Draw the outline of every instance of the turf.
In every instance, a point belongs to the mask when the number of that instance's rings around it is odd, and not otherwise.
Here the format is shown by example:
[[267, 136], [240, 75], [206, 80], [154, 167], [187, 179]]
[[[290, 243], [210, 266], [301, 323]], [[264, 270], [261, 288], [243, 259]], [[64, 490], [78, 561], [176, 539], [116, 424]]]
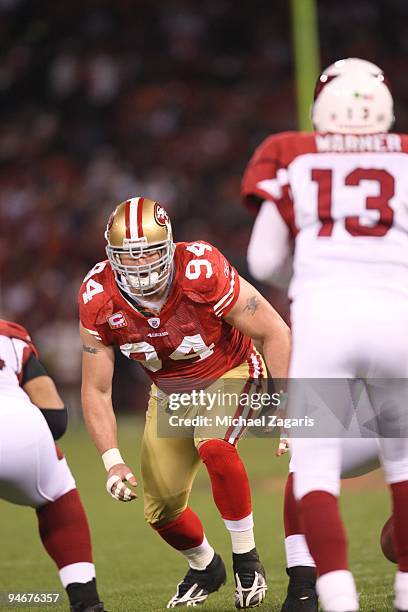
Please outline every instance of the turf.
[[[163, 543], [157, 535], [144, 524], [141, 499], [126, 505], [109, 498], [104, 488], [105, 476], [100, 460], [85, 431], [80, 427], [69, 431], [60, 444], [69, 461], [87, 511], [91, 527], [99, 590], [108, 611], [114, 612], [162, 610], [186, 569], [183, 560]], [[350, 541], [350, 559], [361, 596], [361, 610], [380, 612], [392, 609], [392, 587], [394, 567], [383, 558], [378, 546], [379, 532], [389, 513], [389, 498], [379, 476], [357, 479], [343, 491], [342, 506]], [[240, 448], [251, 479], [258, 548], [267, 571], [269, 586], [268, 598], [263, 608], [269, 612], [279, 611], [286, 587], [282, 523], [282, 493], [288, 459], [273, 457], [276, 441], [251, 438], [242, 442]], [[35, 512], [0, 501], [0, 591], [62, 591], [53, 563], [43, 551], [37, 532]], [[203, 520], [208, 538], [229, 566], [229, 578], [226, 586], [211, 597], [203, 609], [209, 612], [235, 610], [232, 601], [233, 586], [230, 567], [230, 549], [229, 537], [213, 503], [207, 475], [203, 468], [196, 479], [191, 504]], [[122, 453], [137, 474], [141, 425], [134, 419], [126, 419], [119, 424]], [[65, 595], [63, 605], [28, 607], [20, 608], [26, 610], [68, 610]], [[10, 609], [0, 606], [0, 611]]]

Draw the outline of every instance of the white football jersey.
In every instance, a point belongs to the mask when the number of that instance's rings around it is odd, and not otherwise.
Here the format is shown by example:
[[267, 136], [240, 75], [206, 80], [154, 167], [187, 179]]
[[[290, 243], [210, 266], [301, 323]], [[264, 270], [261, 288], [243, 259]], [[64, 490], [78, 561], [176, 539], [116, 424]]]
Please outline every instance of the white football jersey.
[[349, 135], [289, 132], [269, 137], [258, 147], [248, 165], [242, 183], [242, 193], [245, 203], [254, 208], [265, 200], [273, 201], [288, 228], [294, 244], [294, 257], [293, 274], [289, 292], [292, 299], [301, 293], [321, 287], [371, 287], [408, 296], [408, 136], [396, 134]]
[[30, 403], [28, 396], [21, 387], [20, 385], [24, 364], [33, 351], [30, 345], [21, 339], [1, 334], [0, 332], [0, 396], [14, 397], [26, 401]]

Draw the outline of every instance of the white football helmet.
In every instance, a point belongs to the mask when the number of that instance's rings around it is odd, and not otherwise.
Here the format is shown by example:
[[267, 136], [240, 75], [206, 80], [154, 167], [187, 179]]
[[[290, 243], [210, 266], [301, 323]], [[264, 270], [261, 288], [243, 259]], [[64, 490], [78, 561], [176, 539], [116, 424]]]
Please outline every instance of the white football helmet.
[[316, 131], [359, 134], [365, 134], [389, 131], [394, 121], [393, 100], [388, 82], [381, 68], [370, 62], [357, 58], [340, 59], [324, 70], [320, 76], [316, 84], [312, 109], [312, 121]]
[[[114, 272], [116, 282], [122, 290], [135, 297], [143, 297], [155, 294], [169, 282], [175, 248], [170, 220], [167, 213], [161, 205], [149, 199], [141, 197], [133, 197], [117, 206], [110, 216], [105, 233], [107, 257]], [[141, 257], [152, 259], [149, 263], [140, 263]], [[130, 258], [135, 263], [129, 263]]]

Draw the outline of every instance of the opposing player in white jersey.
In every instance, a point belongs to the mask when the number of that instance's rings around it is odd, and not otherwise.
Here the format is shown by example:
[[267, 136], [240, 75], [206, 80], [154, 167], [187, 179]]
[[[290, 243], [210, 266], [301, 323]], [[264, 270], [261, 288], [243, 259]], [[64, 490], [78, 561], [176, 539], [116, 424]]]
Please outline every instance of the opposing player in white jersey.
[[40, 536], [45, 549], [57, 566], [60, 579], [68, 595], [71, 612], [103, 612], [104, 608], [96, 589], [95, 575], [88, 522], [74, 480], [66, 461], [53, 441], [64, 434], [67, 423], [67, 413], [54, 383], [39, 360], [37, 351], [25, 329], [19, 325], [5, 320], [0, 321], [0, 498], [12, 503], [36, 508]]
[[[253, 155], [243, 178], [242, 191], [245, 202], [259, 210], [248, 252], [249, 269], [260, 280], [278, 280], [281, 285], [291, 276], [290, 288], [293, 347], [290, 372], [291, 378], [405, 378], [408, 373], [407, 317], [408, 291], [408, 136], [388, 132], [393, 122], [393, 100], [383, 72], [374, 64], [353, 58], [337, 62], [322, 73], [317, 85], [313, 110], [313, 122], [317, 132], [311, 134], [292, 132], [268, 137]], [[324, 609], [331, 612], [358, 611], [358, 598], [353, 578], [348, 569], [346, 540], [338, 508], [343, 441], [335, 438], [317, 439], [295, 438], [291, 441], [295, 496], [302, 514], [307, 542], [318, 571], [317, 589]], [[398, 610], [408, 610], [408, 529], [405, 514], [408, 509], [408, 443], [406, 439], [381, 438], [379, 442], [386, 481], [390, 485], [393, 502], [396, 551], [398, 570], [395, 583], [395, 605]], [[367, 440], [361, 440], [361, 448], [366, 449]]]

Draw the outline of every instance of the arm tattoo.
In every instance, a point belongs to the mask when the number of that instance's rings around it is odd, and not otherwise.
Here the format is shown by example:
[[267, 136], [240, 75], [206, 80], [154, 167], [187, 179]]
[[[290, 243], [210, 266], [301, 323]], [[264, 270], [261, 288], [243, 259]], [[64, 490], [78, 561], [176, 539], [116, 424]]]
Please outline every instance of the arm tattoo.
[[254, 295], [247, 299], [246, 306], [244, 307], [244, 311], [247, 311], [253, 316], [257, 310], [260, 304], [260, 302], [259, 298], [255, 295]]
[[96, 354], [99, 352], [97, 348], [95, 348], [85, 345], [83, 345], [82, 348], [83, 352], [87, 352], [91, 354]]

